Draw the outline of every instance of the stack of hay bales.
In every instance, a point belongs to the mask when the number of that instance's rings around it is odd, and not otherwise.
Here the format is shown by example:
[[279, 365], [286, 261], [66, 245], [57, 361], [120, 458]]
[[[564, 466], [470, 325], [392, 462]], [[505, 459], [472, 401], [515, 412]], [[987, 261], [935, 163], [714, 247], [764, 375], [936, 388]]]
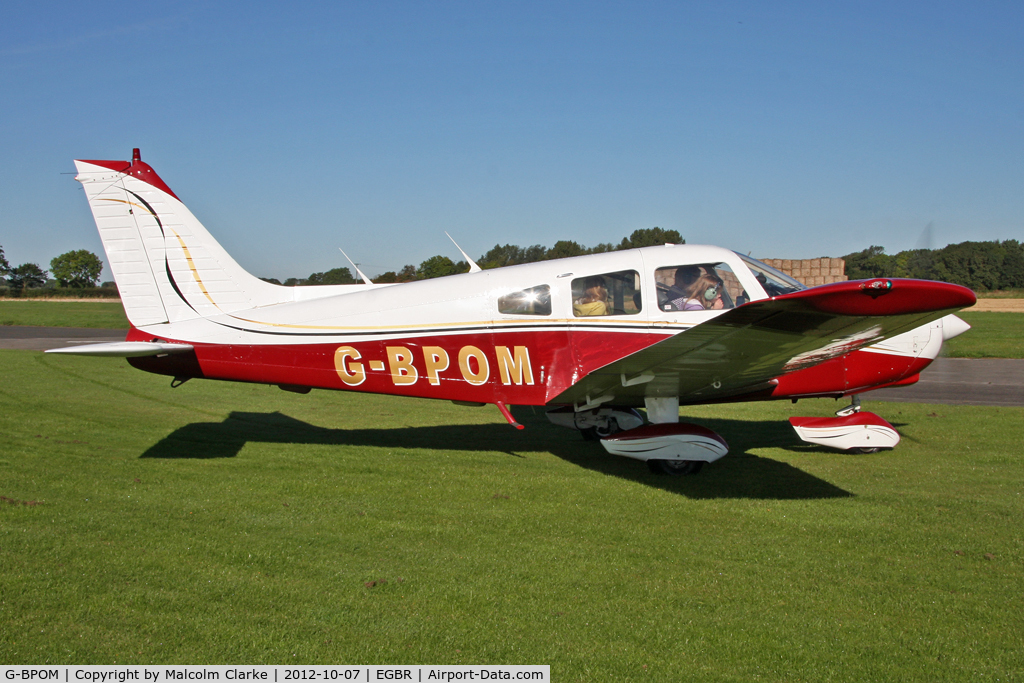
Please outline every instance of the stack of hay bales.
[[848, 280], [845, 274], [845, 261], [840, 258], [819, 258], [815, 259], [794, 260], [786, 259], [760, 259], [766, 264], [789, 275], [807, 286], [813, 286]]

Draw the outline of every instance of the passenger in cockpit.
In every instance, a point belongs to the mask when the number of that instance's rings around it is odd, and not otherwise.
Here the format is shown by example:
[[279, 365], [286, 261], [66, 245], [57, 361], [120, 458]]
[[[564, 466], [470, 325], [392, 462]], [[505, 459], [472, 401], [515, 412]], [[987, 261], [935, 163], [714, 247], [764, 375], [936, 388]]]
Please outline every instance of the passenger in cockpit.
[[582, 296], [573, 302], [573, 308], [575, 316], [602, 316], [608, 314], [607, 300], [608, 296], [607, 289], [603, 278], [599, 276], [586, 277], [584, 292]]

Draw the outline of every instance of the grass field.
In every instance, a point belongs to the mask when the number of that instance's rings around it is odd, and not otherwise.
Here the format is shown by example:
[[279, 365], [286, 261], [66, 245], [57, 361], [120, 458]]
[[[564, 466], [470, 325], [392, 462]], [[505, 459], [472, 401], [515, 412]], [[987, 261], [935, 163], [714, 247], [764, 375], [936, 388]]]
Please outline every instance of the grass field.
[[685, 412], [728, 438], [732, 453], [693, 478], [655, 478], [642, 464], [613, 457], [528, 409], [516, 411], [526, 430], [510, 429], [492, 407], [473, 409], [437, 402], [330, 392], [299, 396], [268, 387], [194, 381], [172, 391], [168, 379], [137, 372], [119, 360], [45, 356], [34, 352], [0, 351], [0, 663], [548, 663], [554, 680], [877, 681], [1020, 680], [1024, 675], [1024, 457], [1019, 437], [1024, 410], [899, 404], [881, 410], [905, 439], [895, 452], [866, 455], [837, 453], [799, 443], [784, 420], [791, 414], [831, 414], [832, 401], [721, 406]]
[[951, 340], [944, 344], [942, 355], [949, 357], [976, 358], [1024, 358], [1024, 314], [1008, 312], [977, 312], [965, 311], [957, 315], [973, 327], [970, 331]]
[[34, 301], [0, 300], [0, 325], [19, 325], [32, 326], [127, 329], [129, 324], [120, 301]]

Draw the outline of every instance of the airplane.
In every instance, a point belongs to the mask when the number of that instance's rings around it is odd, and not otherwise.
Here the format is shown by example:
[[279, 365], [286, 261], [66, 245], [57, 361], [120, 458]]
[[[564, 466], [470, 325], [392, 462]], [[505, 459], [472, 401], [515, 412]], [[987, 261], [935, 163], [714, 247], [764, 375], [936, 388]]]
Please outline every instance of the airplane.
[[445, 400], [462, 405], [494, 405], [512, 426], [522, 429], [507, 406], [542, 406], [553, 423], [578, 430], [614, 454], [646, 462], [654, 473], [690, 475], [729, 452], [726, 440], [708, 428], [680, 421], [680, 405], [849, 396], [853, 403], [829, 418], [790, 418], [800, 439], [845, 450], [892, 449], [899, 441], [899, 433], [880, 416], [861, 410], [859, 395], [875, 388], [912, 384], [939, 353], [943, 342], [970, 328], [952, 313], [976, 303], [971, 289], [949, 283], [891, 278], [850, 281], [810, 287], [748, 256], [718, 246], [670, 244], [483, 270], [472, 261], [469, 273], [398, 284], [362, 284], [287, 288], [258, 279], [237, 264], [134, 148], [131, 161], [79, 160], [75, 162], [131, 327], [125, 341], [55, 349], [48, 353], [124, 357], [135, 368], [172, 377], [172, 388], [194, 378], [268, 384], [301, 394], [316, 389], [368, 392]]

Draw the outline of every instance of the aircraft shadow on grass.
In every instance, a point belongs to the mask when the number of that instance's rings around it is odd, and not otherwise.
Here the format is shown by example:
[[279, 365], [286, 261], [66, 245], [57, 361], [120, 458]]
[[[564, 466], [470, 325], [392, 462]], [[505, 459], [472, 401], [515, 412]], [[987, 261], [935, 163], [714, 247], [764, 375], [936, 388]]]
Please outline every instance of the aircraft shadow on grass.
[[306, 445], [368, 446], [380, 448], [491, 451], [522, 458], [521, 452], [548, 452], [577, 466], [695, 499], [741, 498], [758, 499], [818, 499], [848, 497], [853, 494], [786, 463], [753, 454], [749, 450], [774, 446], [795, 452], [819, 452], [825, 457], [856, 457], [800, 443], [788, 424], [775, 421], [757, 422], [723, 419], [703, 419], [701, 423], [718, 432], [729, 435], [730, 455], [705, 467], [698, 476], [670, 477], [650, 474], [644, 463], [608, 454], [597, 443], [584, 441], [577, 435], [549, 424], [542, 413], [518, 407], [515, 418], [527, 427], [521, 432], [499, 424], [474, 424], [366, 429], [334, 429], [315, 426], [277, 412], [266, 413], [232, 412], [222, 423], [192, 423], [179, 428], [143, 453], [140, 458], [177, 459], [234, 458], [248, 442]]

